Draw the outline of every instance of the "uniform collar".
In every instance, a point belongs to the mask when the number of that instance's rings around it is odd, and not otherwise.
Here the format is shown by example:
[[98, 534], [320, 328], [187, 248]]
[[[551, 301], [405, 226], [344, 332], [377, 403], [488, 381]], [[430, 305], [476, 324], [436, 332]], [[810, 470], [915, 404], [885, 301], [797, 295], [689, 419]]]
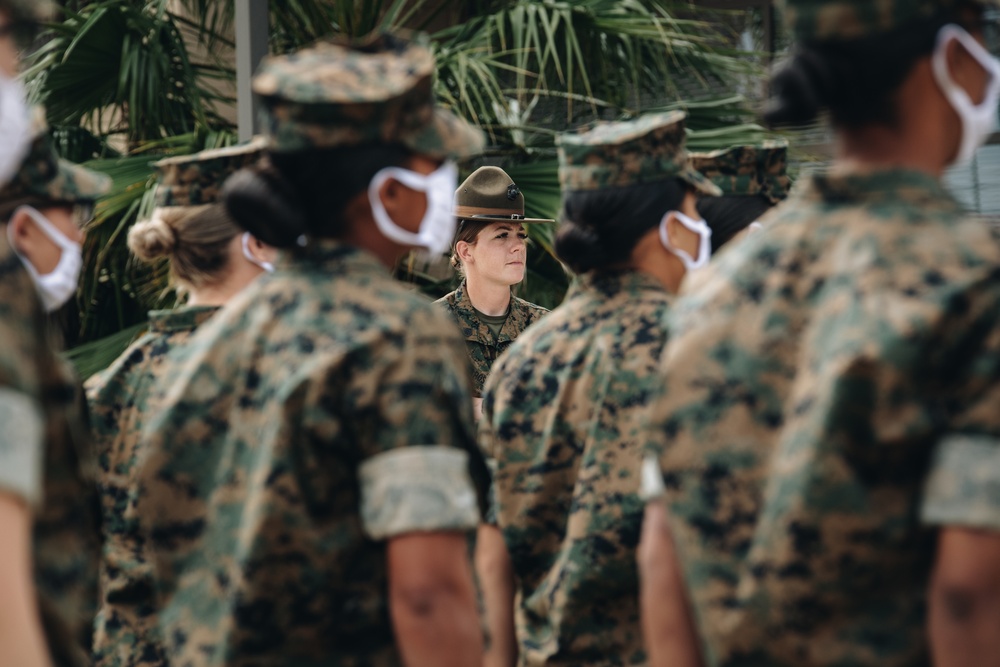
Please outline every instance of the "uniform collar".
[[633, 293], [650, 290], [661, 292], [666, 291], [663, 285], [651, 275], [632, 269], [621, 269], [623, 270], [599, 271], [588, 272], [577, 277], [574, 286], [576, 292], [596, 292], [605, 298], [609, 298], [624, 293]]
[[[465, 321], [470, 323], [475, 322], [481, 325], [477, 328], [468, 327], [465, 339], [487, 343], [493, 342], [491, 333], [484, 323], [481, 323], [467, 292], [467, 284], [465, 280], [454, 293], [454, 307], [460, 317]], [[525, 303], [512, 294], [506, 321], [500, 331], [495, 342], [500, 343], [512, 341], [525, 326], [530, 314]]]
[[378, 273], [386, 276], [390, 275], [389, 269], [371, 253], [363, 249], [334, 240], [313, 240], [305, 247], [283, 252], [276, 263], [279, 269], [294, 270], [305, 267], [332, 273]]
[[217, 306], [183, 306], [175, 309], [154, 311], [149, 312], [149, 325], [150, 331], [160, 333], [170, 333], [193, 330], [205, 322], [221, 308]]
[[956, 211], [961, 211], [961, 206], [936, 178], [926, 173], [912, 170], [894, 169], [863, 174], [859, 173], [815, 173], [810, 175], [791, 197], [810, 202], [819, 202], [832, 205], [868, 205], [908, 203], [918, 206], [930, 203], [940, 206], [943, 202], [954, 206]]

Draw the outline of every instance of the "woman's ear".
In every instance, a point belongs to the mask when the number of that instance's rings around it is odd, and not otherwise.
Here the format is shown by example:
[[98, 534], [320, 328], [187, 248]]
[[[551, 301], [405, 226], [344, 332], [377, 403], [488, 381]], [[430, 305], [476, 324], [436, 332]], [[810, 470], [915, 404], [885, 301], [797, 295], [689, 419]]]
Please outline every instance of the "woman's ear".
[[682, 224], [674, 212], [669, 212], [665, 219], [666, 234], [670, 247], [676, 250], [682, 250], [692, 257], [697, 257], [699, 249], [700, 238], [698, 234], [692, 231]]
[[277, 256], [277, 249], [262, 242], [251, 234], [249, 242], [250, 249], [254, 256], [267, 262], [274, 262]]
[[471, 251], [472, 249], [472, 245], [465, 241], [458, 241], [456, 245], [456, 253], [463, 264], [467, 266], [475, 262]]
[[10, 229], [10, 237], [16, 250], [24, 256], [26, 247], [31, 242], [30, 216], [21, 209], [17, 209], [12, 215], [8, 222]]
[[396, 225], [405, 230], [413, 233], [417, 233], [427, 205], [426, 195], [408, 187], [393, 178], [389, 178], [381, 186], [378, 191], [384, 208], [389, 217]]

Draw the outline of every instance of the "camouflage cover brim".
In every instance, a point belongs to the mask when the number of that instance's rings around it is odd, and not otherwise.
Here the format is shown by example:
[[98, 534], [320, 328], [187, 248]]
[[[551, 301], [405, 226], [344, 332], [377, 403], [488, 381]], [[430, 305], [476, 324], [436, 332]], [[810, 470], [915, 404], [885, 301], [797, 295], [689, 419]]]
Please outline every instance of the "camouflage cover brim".
[[482, 153], [485, 143], [485, 137], [483, 132], [444, 108], [435, 108], [429, 123], [409, 134], [400, 137], [401, 143], [420, 155], [443, 160], [463, 160]]
[[691, 167], [720, 188], [723, 196], [764, 196], [775, 205], [786, 198], [792, 181], [787, 174], [787, 160], [788, 144], [784, 141], [766, 141], [756, 145], [736, 146], [706, 153], [691, 153], [689, 158]]
[[598, 124], [583, 132], [561, 135], [557, 140], [559, 160], [559, 179], [563, 191], [583, 191], [627, 187], [677, 178], [683, 180], [700, 193], [714, 196], [719, 194], [719, 190], [702, 175], [689, 167], [686, 148], [685, 113], [680, 111], [648, 114], [632, 120]]
[[223, 185], [230, 176], [241, 169], [254, 166], [263, 155], [268, 142], [262, 137], [257, 137], [248, 143], [224, 148], [204, 151], [195, 154], [165, 159], [155, 163], [157, 182], [155, 200], [158, 207], [188, 207], [214, 204], [219, 201]]
[[[777, 4], [786, 25], [798, 41], [814, 42], [854, 40], [891, 31], [921, 19], [929, 19], [960, 4], [964, 0], [778, 0]], [[1000, 6], [1000, 0], [975, 0], [982, 6]]]
[[112, 186], [112, 179], [105, 174], [72, 163], [66, 160], [60, 159], [57, 177], [47, 185], [47, 189], [53, 201], [65, 203], [91, 203], [108, 194]]
[[722, 190], [699, 172], [687, 166], [676, 176], [680, 179], [692, 186], [698, 192], [703, 195], [710, 196], [721, 196]]

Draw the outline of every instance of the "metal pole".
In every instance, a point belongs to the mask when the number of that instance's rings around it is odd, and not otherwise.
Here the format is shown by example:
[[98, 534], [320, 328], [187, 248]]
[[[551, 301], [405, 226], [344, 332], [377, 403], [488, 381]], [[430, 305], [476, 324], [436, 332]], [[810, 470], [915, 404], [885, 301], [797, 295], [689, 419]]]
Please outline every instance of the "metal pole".
[[240, 141], [249, 141], [259, 130], [259, 122], [255, 111], [251, 83], [253, 75], [261, 61], [268, 53], [269, 24], [268, 19], [268, 0], [235, 0], [236, 66], [237, 88], [237, 115]]

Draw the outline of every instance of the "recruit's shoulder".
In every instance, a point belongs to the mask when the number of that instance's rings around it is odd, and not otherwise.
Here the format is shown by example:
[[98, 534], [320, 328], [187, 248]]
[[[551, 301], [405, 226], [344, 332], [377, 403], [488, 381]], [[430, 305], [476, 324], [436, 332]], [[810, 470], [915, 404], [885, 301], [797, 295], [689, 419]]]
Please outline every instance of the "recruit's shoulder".
[[129, 385], [128, 378], [139, 363], [146, 358], [147, 353], [159, 337], [155, 334], [147, 331], [142, 333], [105, 369], [96, 373], [86, 380], [83, 385], [88, 401], [93, 403], [99, 401], [109, 393], [113, 393], [119, 390], [127, 389]]
[[[0, 387], [28, 394], [37, 399], [41, 384], [40, 370], [41, 356], [49, 353], [46, 332], [46, 323], [41, 304], [30, 276], [6, 238], [6, 234], [0, 233], [0, 341], [4, 341], [0, 348]], [[4, 226], [0, 225], [1, 232]]]
[[434, 305], [443, 307], [453, 311], [456, 307], [460, 298], [460, 289], [457, 289], [433, 301]]
[[523, 312], [528, 325], [540, 319], [551, 312], [550, 310], [513, 295], [512, 299], [517, 309]]

